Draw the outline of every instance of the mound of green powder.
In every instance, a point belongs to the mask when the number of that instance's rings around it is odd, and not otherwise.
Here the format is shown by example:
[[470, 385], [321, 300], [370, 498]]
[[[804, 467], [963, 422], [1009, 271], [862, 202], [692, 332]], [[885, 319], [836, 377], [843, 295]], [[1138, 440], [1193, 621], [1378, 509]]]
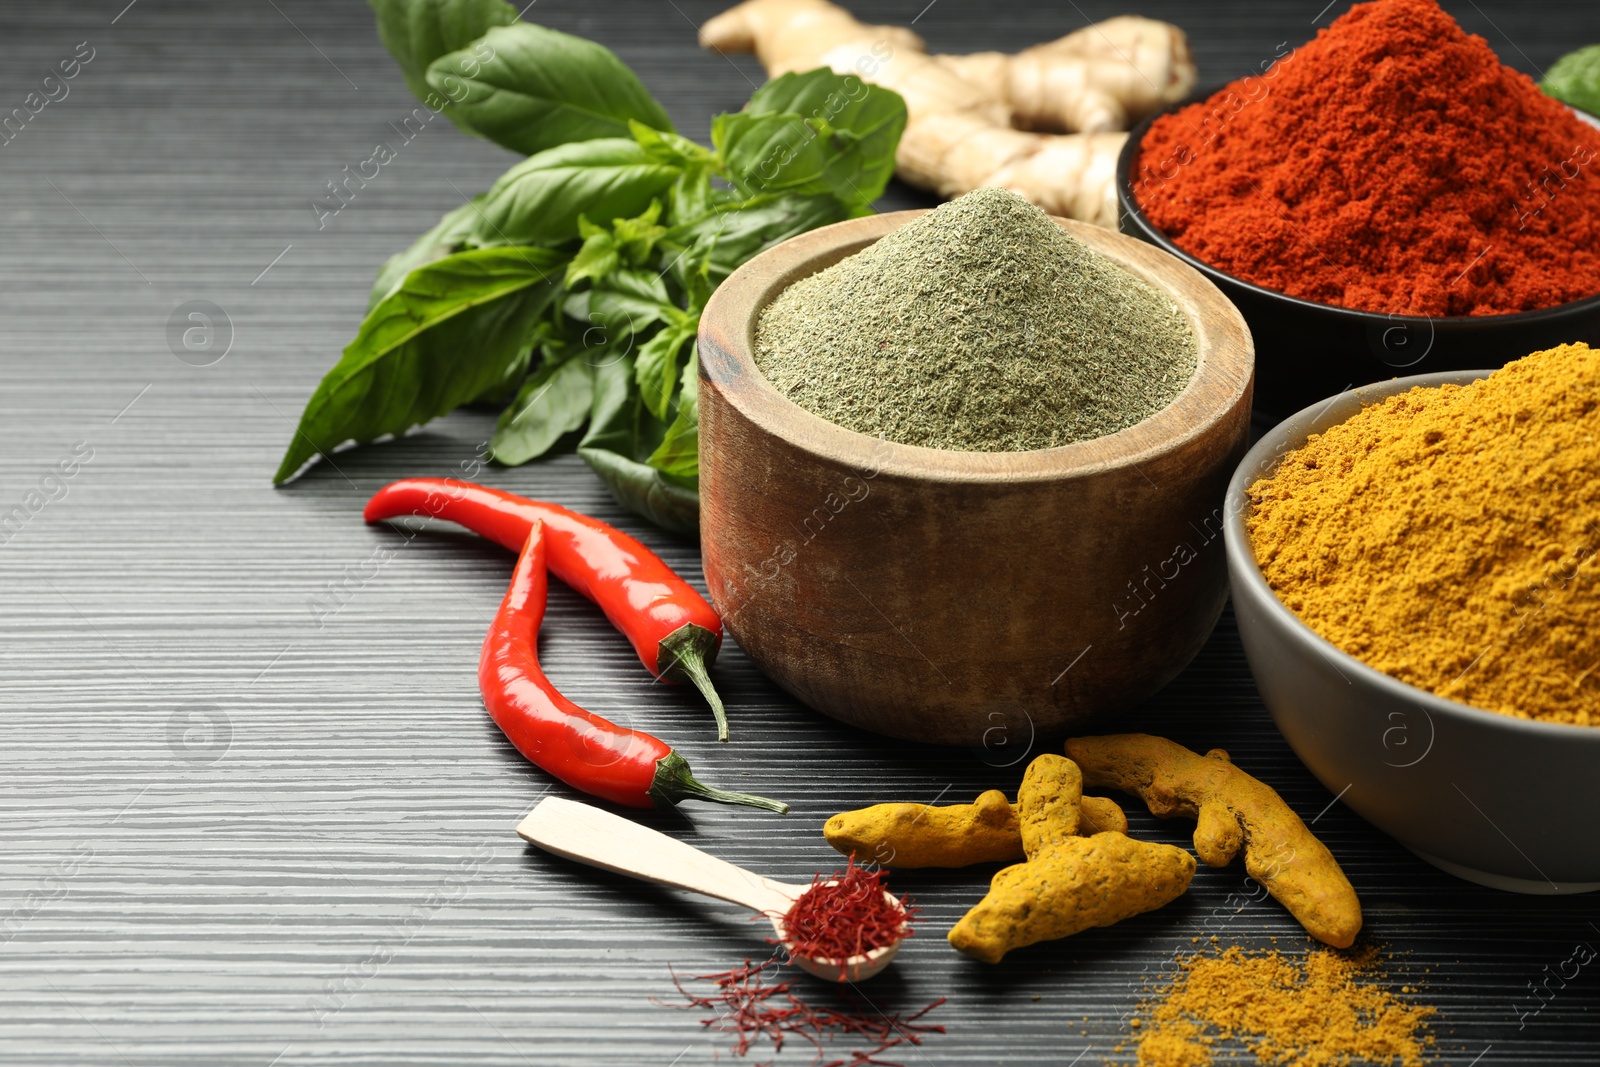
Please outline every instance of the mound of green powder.
[[1142, 421], [1170, 403], [1190, 381], [1198, 361], [1192, 328], [1174, 300], [1062, 230], [1044, 212], [1008, 190], [982, 189], [949, 202], [833, 266], [789, 286], [761, 313], [756, 336], [755, 363], [780, 392], [802, 407], [845, 428], [899, 443], [963, 451], [1021, 451], [1059, 446], [1107, 435]]

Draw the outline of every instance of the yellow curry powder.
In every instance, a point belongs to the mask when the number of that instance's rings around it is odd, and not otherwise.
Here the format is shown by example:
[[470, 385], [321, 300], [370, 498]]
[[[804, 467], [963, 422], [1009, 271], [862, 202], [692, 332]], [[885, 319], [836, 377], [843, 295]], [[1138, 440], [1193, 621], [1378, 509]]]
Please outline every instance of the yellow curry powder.
[[1357, 951], [1315, 950], [1298, 959], [1275, 951], [1251, 955], [1234, 946], [1215, 955], [1180, 958], [1178, 976], [1143, 1007], [1134, 1021], [1139, 1067], [1208, 1067], [1216, 1053], [1233, 1062], [1223, 1043], [1241, 1043], [1261, 1064], [1303, 1067], [1341, 1067], [1353, 1063], [1395, 1064], [1401, 1067], [1420, 1067], [1435, 1041], [1424, 1025], [1435, 1009], [1409, 1004], [1368, 978], [1376, 966], [1377, 950], [1370, 946]]
[[1282, 601], [1332, 644], [1380, 671], [1454, 701], [1522, 718], [1600, 726], [1600, 353], [1581, 343], [1529, 355], [1470, 385], [1417, 388], [1374, 404], [1287, 455], [1273, 475], [1252, 485], [1248, 527], [1263, 573]]

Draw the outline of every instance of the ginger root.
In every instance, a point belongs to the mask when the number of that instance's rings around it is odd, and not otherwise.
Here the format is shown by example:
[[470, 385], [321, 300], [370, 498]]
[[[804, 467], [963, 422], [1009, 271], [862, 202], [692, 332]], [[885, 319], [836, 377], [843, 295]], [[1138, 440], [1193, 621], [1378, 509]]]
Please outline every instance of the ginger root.
[[1193, 88], [1196, 73], [1183, 32], [1169, 24], [1136, 16], [1117, 16], [1015, 54], [987, 52], [958, 55], [935, 55], [931, 58], [1012, 107], [1011, 123], [1020, 129], [1056, 132], [1106, 132], [1127, 130], [1140, 118], [1182, 98]]
[[1186, 851], [1168, 845], [1136, 841], [1118, 832], [1101, 832], [1089, 837], [1075, 836], [1081, 820], [1078, 805], [1082, 780], [1078, 767], [1069, 759], [1048, 754], [1033, 761], [1019, 790], [1018, 813], [1027, 861], [1002, 869], [993, 877], [989, 893], [952, 928], [947, 937], [953, 948], [985, 962], [998, 963], [1010, 950], [1071, 935], [1093, 927], [1106, 926], [1171, 902], [1188, 888], [1196, 863]]
[[1359, 898], [1334, 857], [1273, 789], [1231, 764], [1227, 753], [1217, 748], [1202, 756], [1166, 739], [1141, 733], [1070, 739], [1065, 752], [1078, 763], [1087, 783], [1138, 795], [1158, 817], [1184, 816], [1197, 819], [1194, 842], [1197, 855], [1210, 866], [1226, 866], [1242, 848], [1247, 872], [1288, 909], [1313, 938], [1338, 948], [1351, 947], [1362, 925]]
[[1184, 97], [1194, 86], [1195, 70], [1183, 32], [1168, 24], [1131, 16], [1113, 18], [1013, 55], [990, 52], [965, 56], [927, 55], [922, 39], [904, 27], [864, 24], [828, 0], [749, 0], [707, 21], [700, 31], [700, 45], [723, 53], [754, 52], [772, 77], [822, 66], [897, 91], [907, 103], [908, 124], [897, 151], [897, 174], [906, 181], [949, 198], [991, 185], [1011, 189], [1050, 213], [1116, 227], [1115, 163], [1130, 123]]
[[[1024, 858], [1023, 835], [1016, 808], [1000, 790], [987, 790], [971, 804], [938, 806], [910, 803], [887, 803], [833, 815], [824, 826], [824, 836], [839, 852], [893, 868], [961, 867], [980, 863], [1011, 862]], [[1126, 832], [1128, 824], [1122, 809], [1111, 799], [1083, 796], [1079, 802], [1079, 833], [1086, 836], [1101, 832]]]

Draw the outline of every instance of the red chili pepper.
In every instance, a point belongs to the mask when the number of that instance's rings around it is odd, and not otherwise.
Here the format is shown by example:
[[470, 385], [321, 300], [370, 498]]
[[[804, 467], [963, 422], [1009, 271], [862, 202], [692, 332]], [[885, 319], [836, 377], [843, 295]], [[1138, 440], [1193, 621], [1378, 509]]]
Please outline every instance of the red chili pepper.
[[689, 680], [706, 697], [716, 719], [719, 741], [729, 739], [724, 707], [706, 672], [721, 645], [722, 624], [714, 608], [646, 546], [612, 526], [560, 506], [453, 479], [417, 478], [397, 481], [378, 491], [366, 505], [364, 516], [369, 523], [404, 515], [429, 515], [452, 521], [515, 552], [521, 551], [535, 522], [544, 522], [550, 569], [565, 583], [598, 605], [616, 628], [629, 638], [644, 665], [657, 677], [667, 681]]
[[669, 806], [689, 797], [734, 804], [744, 804], [786, 814], [788, 805], [757, 796], [724, 791], [703, 785], [694, 778], [687, 762], [665, 743], [651, 735], [621, 727], [574, 704], [557, 691], [542, 672], [537, 657], [537, 637], [547, 598], [546, 538], [541, 522], [534, 522], [522, 551], [509, 587], [484, 642], [479, 667], [480, 690], [491, 717], [516, 748], [532, 762], [579, 790], [630, 807]]

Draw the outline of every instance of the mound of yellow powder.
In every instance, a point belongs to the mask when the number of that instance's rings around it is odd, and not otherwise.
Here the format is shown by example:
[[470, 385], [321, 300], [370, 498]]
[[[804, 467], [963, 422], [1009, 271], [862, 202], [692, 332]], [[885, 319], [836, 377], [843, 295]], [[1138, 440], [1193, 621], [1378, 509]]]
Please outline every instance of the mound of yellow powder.
[[1303, 1067], [1342, 1067], [1354, 1063], [1396, 1064], [1400, 1067], [1421, 1067], [1434, 1041], [1424, 1028], [1433, 1008], [1410, 1005], [1374, 980], [1378, 953], [1371, 947], [1351, 953], [1322, 949], [1297, 958], [1273, 952], [1249, 956], [1235, 945], [1217, 955], [1180, 958], [1178, 977], [1144, 1004], [1135, 1020], [1139, 1067], [1209, 1067], [1215, 1054], [1236, 1063], [1223, 1043], [1241, 1043], [1261, 1064]]
[[1600, 725], [1600, 353], [1576, 343], [1527, 356], [1470, 385], [1415, 389], [1371, 406], [1286, 456], [1273, 475], [1251, 486], [1250, 536], [1265, 577], [1282, 601], [1332, 644], [1382, 672], [1455, 701], [1514, 716], [1581, 725]]

